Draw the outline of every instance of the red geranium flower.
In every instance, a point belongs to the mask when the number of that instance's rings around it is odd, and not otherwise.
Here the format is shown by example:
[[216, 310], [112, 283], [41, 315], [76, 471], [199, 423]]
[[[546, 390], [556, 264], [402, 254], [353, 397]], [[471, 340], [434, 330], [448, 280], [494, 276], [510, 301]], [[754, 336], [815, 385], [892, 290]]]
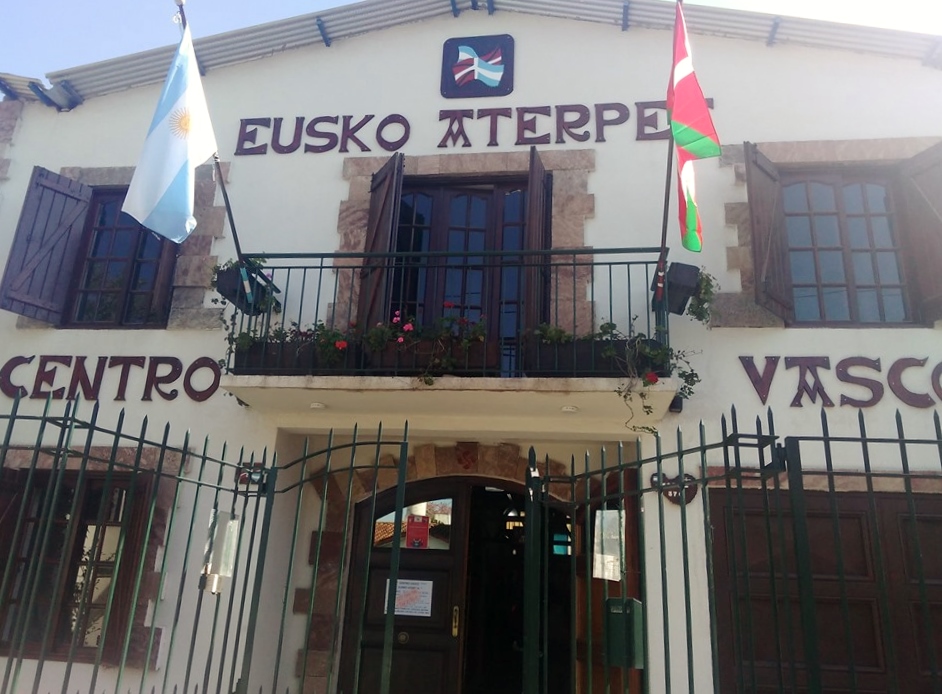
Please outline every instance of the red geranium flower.
[[335, 348], [339, 350], [345, 350], [348, 346], [348, 342], [345, 340], [339, 340], [335, 342]]
[[644, 375], [644, 379], [646, 383], [652, 385], [658, 383], [659, 377], [653, 372], [648, 372]]
[[450, 301], [446, 301], [443, 303], [443, 307], [447, 309], [450, 309], [455, 307], [454, 303]]

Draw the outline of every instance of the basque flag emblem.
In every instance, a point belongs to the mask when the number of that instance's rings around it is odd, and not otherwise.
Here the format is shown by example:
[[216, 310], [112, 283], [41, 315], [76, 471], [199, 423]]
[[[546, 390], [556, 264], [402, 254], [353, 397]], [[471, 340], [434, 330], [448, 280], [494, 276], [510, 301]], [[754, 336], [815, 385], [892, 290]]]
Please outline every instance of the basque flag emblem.
[[479, 57], [472, 47], [460, 46], [458, 50], [458, 62], [452, 67], [456, 82], [460, 87], [476, 79], [490, 87], [498, 87], [504, 74], [500, 47], [496, 48], [485, 56]]
[[513, 73], [514, 41], [510, 35], [496, 35], [492, 36], [470, 37], [450, 39], [444, 43], [441, 79], [441, 94], [446, 98], [476, 98], [490, 96], [503, 96], [513, 91]]

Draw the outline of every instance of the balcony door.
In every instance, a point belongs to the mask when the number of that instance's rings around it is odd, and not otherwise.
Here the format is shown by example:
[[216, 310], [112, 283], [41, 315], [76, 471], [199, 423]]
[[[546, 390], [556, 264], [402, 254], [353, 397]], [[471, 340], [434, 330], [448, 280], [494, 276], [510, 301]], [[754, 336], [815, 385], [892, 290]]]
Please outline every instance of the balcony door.
[[484, 323], [489, 340], [510, 340], [544, 319], [543, 259], [525, 252], [549, 247], [548, 211], [550, 180], [534, 148], [528, 177], [515, 177], [500, 173], [472, 179], [447, 179], [439, 177], [403, 177], [401, 155], [396, 155], [374, 175], [366, 251], [377, 254], [366, 263], [361, 282], [358, 315], [363, 326], [390, 320], [398, 310], [403, 317], [415, 318], [417, 326], [430, 327], [445, 319], [445, 323]]

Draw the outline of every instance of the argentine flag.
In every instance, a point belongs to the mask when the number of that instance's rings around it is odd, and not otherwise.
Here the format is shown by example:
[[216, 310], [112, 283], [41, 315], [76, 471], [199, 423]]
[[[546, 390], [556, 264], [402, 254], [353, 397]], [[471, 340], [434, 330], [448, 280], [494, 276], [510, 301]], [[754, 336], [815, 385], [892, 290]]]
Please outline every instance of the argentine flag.
[[201, 83], [189, 28], [186, 28], [172, 63], [122, 209], [147, 228], [177, 243], [184, 241], [197, 225], [193, 216], [195, 168], [216, 152], [217, 147]]

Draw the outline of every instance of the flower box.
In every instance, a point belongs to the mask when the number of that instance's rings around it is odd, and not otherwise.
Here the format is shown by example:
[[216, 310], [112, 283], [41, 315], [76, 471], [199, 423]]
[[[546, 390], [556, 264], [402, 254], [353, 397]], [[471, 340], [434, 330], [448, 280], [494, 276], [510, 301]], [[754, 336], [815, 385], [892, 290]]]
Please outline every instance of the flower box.
[[249, 315], [259, 315], [269, 311], [280, 312], [281, 304], [274, 295], [281, 292], [268, 278], [261, 274], [259, 268], [250, 266], [246, 268], [248, 283], [252, 293], [252, 301], [249, 300], [239, 267], [230, 267], [217, 270], [215, 277], [215, 290], [224, 298], [231, 303], [240, 311]]
[[353, 375], [357, 373], [361, 363], [359, 350], [354, 345], [336, 362], [326, 363], [320, 355], [314, 343], [270, 342], [257, 342], [244, 349], [236, 349], [233, 356], [232, 373], [239, 375]]
[[526, 377], [591, 377], [630, 378], [652, 372], [659, 376], [668, 375], [670, 369], [666, 353], [662, 355], [663, 348], [656, 340], [635, 338], [630, 340], [620, 339], [608, 339], [600, 340], [582, 339], [561, 343], [548, 343], [538, 340], [527, 340], [523, 346], [522, 371]]
[[497, 376], [500, 371], [500, 345], [496, 342], [471, 341], [465, 345], [460, 341], [422, 339], [401, 344], [390, 343], [381, 349], [368, 349], [366, 357], [371, 372], [380, 375], [422, 375]]

